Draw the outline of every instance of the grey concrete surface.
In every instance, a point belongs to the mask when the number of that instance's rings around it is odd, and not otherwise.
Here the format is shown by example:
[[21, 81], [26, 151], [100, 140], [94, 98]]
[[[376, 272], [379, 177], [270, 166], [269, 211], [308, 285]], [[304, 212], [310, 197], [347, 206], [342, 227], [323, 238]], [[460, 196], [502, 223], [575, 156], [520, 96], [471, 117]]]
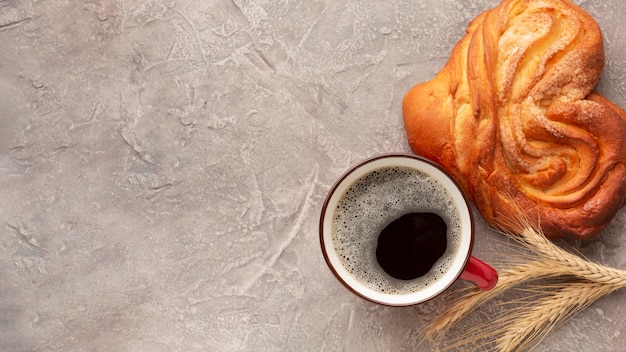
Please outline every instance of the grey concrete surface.
[[[330, 186], [351, 164], [370, 156], [387, 152], [408, 152], [401, 116], [401, 98], [412, 85], [431, 78], [441, 67], [471, 18], [496, 4], [497, 0], [279, 1], [217, 0], [209, 1], [113, 0], [67, 1], [0, 0], [0, 351], [430, 351], [433, 347], [414, 338], [445, 304], [445, 298], [410, 308], [386, 308], [362, 301], [342, 287], [327, 268], [319, 249], [317, 226], [321, 204]], [[536, 351], [623, 351], [626, 293], [621, 291], [605, 297], [569, 321], [536, 347]], [[626, 108], [626, 38], [623, 33], [626, 4], [623, 0], [576, 0], [600, 22], [605, 35], [606, 69], [598, 89], [621, 106]], [[593, 260], [626, 270], [626, 213], [623, 209], [605, 232], [589, 242], [569, 244]], [[504, 241], [480, 220], [475, 253], [488, 260]]]

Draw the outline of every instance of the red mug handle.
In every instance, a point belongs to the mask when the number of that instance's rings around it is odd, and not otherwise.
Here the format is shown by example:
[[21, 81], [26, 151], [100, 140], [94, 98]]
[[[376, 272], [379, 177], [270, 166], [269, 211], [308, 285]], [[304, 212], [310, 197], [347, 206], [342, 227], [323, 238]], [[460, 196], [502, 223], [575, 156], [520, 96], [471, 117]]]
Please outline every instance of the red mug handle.
[[485, 290], [491, 290], [496, 284], [498, 280], [498, 274], [496, 270], [487, 264], [476, 258], [471, 256], [463, 272], [460, 277], [464, 280], [470, 281], [477, 285], [480, 289]]

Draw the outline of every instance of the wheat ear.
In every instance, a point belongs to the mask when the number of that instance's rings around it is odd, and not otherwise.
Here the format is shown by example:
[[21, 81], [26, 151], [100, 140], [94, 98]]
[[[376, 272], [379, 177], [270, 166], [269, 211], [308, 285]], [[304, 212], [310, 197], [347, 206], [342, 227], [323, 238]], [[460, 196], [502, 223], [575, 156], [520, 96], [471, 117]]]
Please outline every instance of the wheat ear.
[[501, 271], [499, 281], [495, 288], [490, 291], [483, 291], [475, 289], [461, 291], [458, 299], [451, 304], [429, 327], [425, 336], [440, 345], [446, 333], [458, 322], [475, 309], [508, 290], [531, 280], [551, 278], [566, 278], [561, 283], [536, 285], [529, 289], [536, 294], [525, 301], [509, 302], [514, 307], [504, 311], [502, 316], [467, 331], [462, 335], [451, 339], [443, 350], [469, 345], [495, 351], [516, 351], [523, 350], [539, 342], [556, 327], [600, 298], [618, 289], [626, 287], [626, 272], [588, 261], [559, 247], [549, 240], [536, 228], [527, 221], [517, 229], [518, 234], [506, 233], [508, 237], [521, 244], [529, 253], [522, 263]]
[[511, 322], [507, 321], [501, 323], [496, 321], [502, 328], [503, 333], [496, 338], [496, 350], [503, 351], [524, 351], [538, 343], [552, 330], [559, 326], [568, 319], [587, 307], [596, 300], [618, 288], [614, 286], [595, 283], [591, 284], [585, 282], [561, 283], [554, 287], [546, 286], [540, 288], [546, 291], [545, 296], [537, 302], [533, 300], [525, 304], [518, 310], [516, 319]]

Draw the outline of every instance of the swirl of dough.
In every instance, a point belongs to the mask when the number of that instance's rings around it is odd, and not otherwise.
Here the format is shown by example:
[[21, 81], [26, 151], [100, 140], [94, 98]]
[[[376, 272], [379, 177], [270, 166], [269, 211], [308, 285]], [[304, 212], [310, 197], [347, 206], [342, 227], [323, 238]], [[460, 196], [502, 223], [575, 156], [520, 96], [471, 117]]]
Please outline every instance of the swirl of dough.
[[408, 141], [414, 152], [438, 162], [455, 176], [488, 222], [506, 231], [514, 230], [512, 218], [521, 212], [526, 218], [538, 219], [543, 232], [550, 237], [588, 238], [600, 232], [626, 203], [626, 112], [593, 90], [599, 80], [604, 64], [604, 51], [600, 29], [590, 15], [568, 0], [504, 0], [500, 5], [481, 14], [471, 22], [464, 37], [456, 44], [447, 63], [433, 80], [416, 85], [408, 92], [403, 101], [403, 112]]

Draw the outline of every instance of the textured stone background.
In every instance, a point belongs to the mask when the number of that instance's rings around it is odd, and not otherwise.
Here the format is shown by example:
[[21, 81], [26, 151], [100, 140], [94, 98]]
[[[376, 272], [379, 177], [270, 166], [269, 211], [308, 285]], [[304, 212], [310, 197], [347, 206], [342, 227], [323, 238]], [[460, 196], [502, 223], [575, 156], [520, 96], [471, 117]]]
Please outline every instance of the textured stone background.
[[[444, 298], [415, 307], [396, 309], [373, 305], [351, 295], [331, 274], [320, 255], [317, 228], [320, 207], [329, 187], [348, 166], [366, 157], [386, 152], [408, 152], [399, 107], [404, 93], [414, 84], [429, 79], [440, 69], [470, 20], [483, 10], [496, 5], [496, 0], [275, 1], [219, 0], [160, 1], [102, 0], [78, 1], [0, 0], [0, 351], [373, 351], [430, 350], [412, 337], [445, 305]], [[617, 351], [626, 346], [625, 292], [618, 292], [597, 302], [546, 339], [535, 351]], [[626, 1], [578, 0], [601, 24], [605, 35], [607, 67], [598, 90], [626, 108], [626, 39], [623, 35]], [[626, 211], [622, 210], [604, 234], [589, 242], [571, 244], [588, 257], [619, 268], [626, 268]], [[480, 222], [475, 252], [489, 260], [503, 239]]]

